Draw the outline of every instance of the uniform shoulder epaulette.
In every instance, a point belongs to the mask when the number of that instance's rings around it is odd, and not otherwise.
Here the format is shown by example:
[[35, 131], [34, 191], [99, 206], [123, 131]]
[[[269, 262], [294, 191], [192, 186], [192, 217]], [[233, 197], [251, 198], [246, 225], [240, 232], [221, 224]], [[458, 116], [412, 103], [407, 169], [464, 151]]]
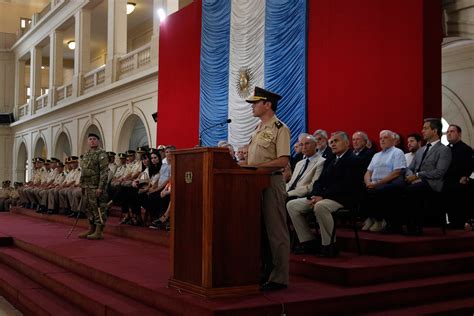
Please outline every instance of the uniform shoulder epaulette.
[[283, 128], [283, 123], [282, 122], [278, 120], [279, 121], [277, 121], [274, 123], [277, 128], [280, 129], [282, 126]]

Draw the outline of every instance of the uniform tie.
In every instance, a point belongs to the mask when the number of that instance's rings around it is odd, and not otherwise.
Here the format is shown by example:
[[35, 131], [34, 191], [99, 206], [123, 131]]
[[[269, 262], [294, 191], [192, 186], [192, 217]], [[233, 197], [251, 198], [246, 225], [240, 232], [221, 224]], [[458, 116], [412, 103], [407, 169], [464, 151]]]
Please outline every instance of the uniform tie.
[[421, 168], [422, 164], [428, 152], [430, 147], [431, 147], [431, 143], [428, 143], [426, 146], [426, 147], [423, 153], [422, 158], [417, 170], [415, 171], [418, 172], [422, 169]]
[[294, 190], [298, 182], [304, 173], [307, 168], [309, 164], [309, 159], [307, 158], [304, 166], [292, 184], [289, 190]]

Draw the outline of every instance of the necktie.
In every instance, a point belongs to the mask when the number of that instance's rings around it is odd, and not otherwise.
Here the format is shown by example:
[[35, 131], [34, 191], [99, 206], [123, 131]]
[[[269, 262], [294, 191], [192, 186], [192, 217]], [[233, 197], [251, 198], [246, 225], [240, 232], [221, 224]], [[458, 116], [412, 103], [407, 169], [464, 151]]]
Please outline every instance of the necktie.
[[309, 159], [306, 159], [304, 167], [302, 169], [290, 187], [289, 190], [294, 190], [298, 182], [304, 173], [307, 168], [309, 164]]
[[421, 161], [416, 171], [417, 172], [419, 172], [421, 168], [423, 162], [428, 152], [430, 147], [431, 147], [431, 143], [428, 143], [426, 146], [425, 151], [423, 153]]

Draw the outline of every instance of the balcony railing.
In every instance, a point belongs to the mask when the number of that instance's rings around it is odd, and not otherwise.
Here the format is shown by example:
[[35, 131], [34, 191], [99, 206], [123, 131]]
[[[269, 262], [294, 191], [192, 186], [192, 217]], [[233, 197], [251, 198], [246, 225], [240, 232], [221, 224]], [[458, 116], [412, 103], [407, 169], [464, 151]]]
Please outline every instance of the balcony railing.
[[47, 107], [48, 103], [48, 94], [43, 94], [35, 99], [35, 103], [34, 106], [35, 112], [43, 108]]
[[72, 83], [70, 83], [56, 88], [56, 102], [62, 101], [63, 100], [72, 96]]
[[50, 4], [49, 2], [45, 8], [43, 8], [43, 10], [38, 13], [38, 16], [36, 22], [37, 24], [51, 9], [51, 1]]
[[133, 73], [137, 70], [147, 65], [151, 62], [151, 45], [150, 43], [137, 49], [119, 58], [118, 65], [119, 63], [119, 74], [120, 72], [119, 79], [129, 74]]
[[18, 119], [19, 119], [27, 115], [28, 115], [29, 103], [25, 103], [27, 104], [24, 104], [18, 107]]
[[100, 67], [95, 69], [84, 75], [83, 81], [83, 85], [84, 91], [86, 91], [96, 87], [104, 83], [105, 81], [105, 64]]

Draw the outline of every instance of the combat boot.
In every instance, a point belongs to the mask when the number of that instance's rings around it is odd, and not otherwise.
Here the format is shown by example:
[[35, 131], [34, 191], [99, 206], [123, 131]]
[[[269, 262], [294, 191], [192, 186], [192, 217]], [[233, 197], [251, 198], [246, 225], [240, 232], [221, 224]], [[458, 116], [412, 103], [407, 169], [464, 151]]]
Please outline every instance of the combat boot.
[[103, 231], [104, 225], [96, 225], [96, 229], [94, 233], [94, 234], [89, 235], [88, 234], [87, 239], [94, 240], [98, 240], [103, 239]]
[[96, 230], [96, 225], [91, 222], [89, 222], [89, 230], [78, 235], [78, 238], [85, 239], [90, 235], [92, 235]]

